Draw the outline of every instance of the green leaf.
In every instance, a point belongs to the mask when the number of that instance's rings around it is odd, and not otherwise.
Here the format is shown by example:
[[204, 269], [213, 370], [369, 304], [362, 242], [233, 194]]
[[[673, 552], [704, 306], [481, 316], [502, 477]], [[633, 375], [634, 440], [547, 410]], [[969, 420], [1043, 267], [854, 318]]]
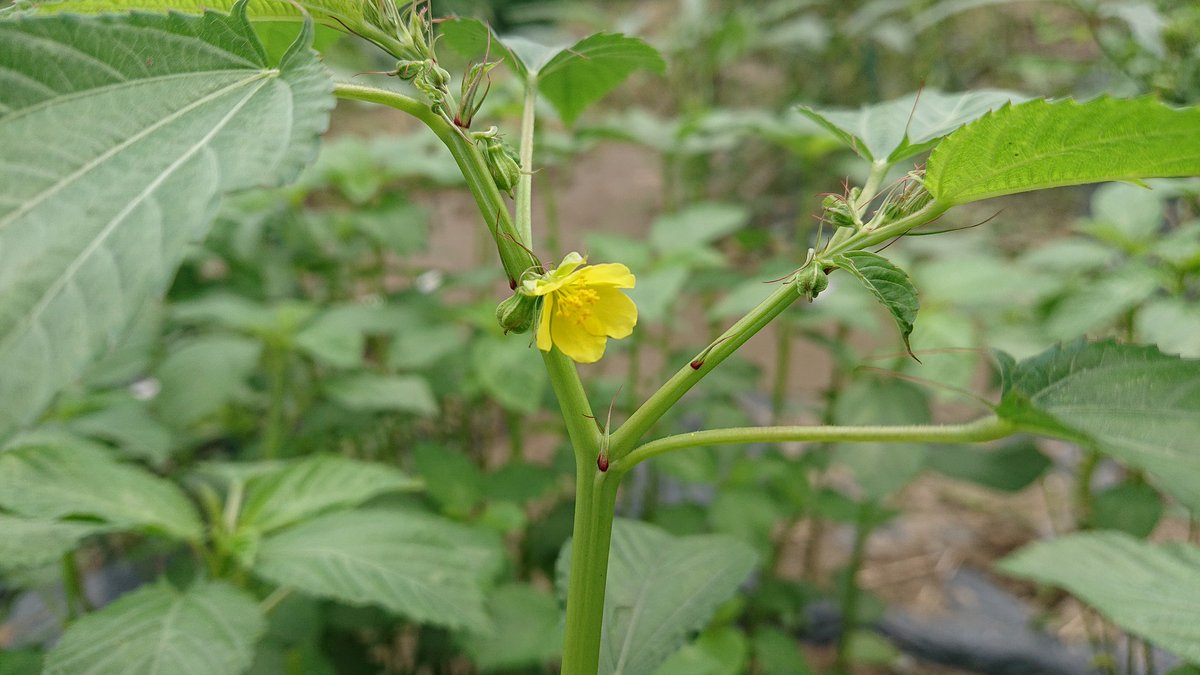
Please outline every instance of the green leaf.
[[929, 468], [951, 477], [972, 482], [993, 489], [1008, 492], [1017, 492], [1029, 486], [1052, 465], [1051, 460], [1041, 453], [1032, 441], [1024, 439], [992, 449], [987, 449], [974, 446], [934, 446], [927, 449]]
[[263, 540], [254, 572], [270, 582], [294, 587], [309, 594], [357, 605], [377, 605], [418, 622], [484, 632], [491, 626], [484, 608], [484, 587], [503, 556], [498, 541], [482, 532], [427, 514], [394, 510], [366, 509], [322, 516]]
[[[900, 380], [876, 377], [866, 377], [853, 380], [838, 396], [833, 416], [839, 425], [905, 425], [929, 423], [931, 416], [928, 400], [923, 391], [911, 383]], [[842, 443], [835, 446], [834, 461], [850, 467], [865, 499], [874, 502], [880, 500], [906, 485], [921, 471], [926, 461], [926, 445], [918, 443]]]
[[1191, 661], [1200, 661], [1200, 549], [1184, 543], [1149, 544], [1115, 531], [1071, 535], [1029, 546], [1001, 561], [998, 566], [1005, 573], [1064, 588], [1096, 609], [1123, 629]]
[[1196, 303], [1185, 298], [1161, 298], [1152, 300], [1139, 308], [1135, 318], [1137, 334], [1148, 342], [1156, 344], [1164, 352], [1180, 355], [1186, 357], [1200, 357], [1200, 307]]
[[53, 519], [72, 517], [89, 517], [121, 529], [145, 529], [180, 539], [199, 541], [203, 538], [204, 530], [194, 507], [182, 491], [172, 483], [135, 466], [115, 462], [101, 449], [87, 442], [65, 436], [44, 434], [16, 440], [0, 456], [0, 506], [14, 513], [32, 518]]
[[937, 201], [948, 206], [1009, 194], [1056, 187], [1108, 181], [1134, 181], [1146, 178], [1200, 175], [1200, 108], [1173, 109], [1150, 98], [1127, 100], [1100, 98], [1088, 102], [1035, 100], [1001, 108], [947, 136], [933, 151], [927, 165], [925, 184]]
[[425, 416], [435, 415], [438, 411], [437, 403], [427, 381], [422, 377], [410, 375], [385, 375], [362, 372], [331, 379], [326, 385], [326, 393], [337, 403], [351, 410], [365, 412], [379, 412], [388, 411], [405, 412]]
[[961, 93], [945, 93], [931, 88], [885, 102], [854, 109], [798, 107], [798, 111], [827, 129], [867, 160], [892, 164], [925, 151], [957, 128], [1006, 103], [1026, 100], [1024, 95], [1002, 90], [979, 90]]
[[1, 436], [34, 419], [63, 385], [77, 378], [92, 359], [120, 338], [139, 309], [169, 281], [188, 244], [208, 229], [221, 193], [289, 180], [310, 160], [332, 107], [331, 83], [322, 65], [307, 46], [312, 31], [307, 29], [277, 69], [269, 67], [243, 11], [232, 16], [137, 15], [88, 17], [67, 14], [0, 22], [0, 141], [6, 160], [0, 167], [0, 344]]
[[562, 623], [558, 603], [552, 594], [540, 590], [530, 585], [513, 583], [498, 588], [487, 598], [488, 613], [495, 626], [494, 632], [489, 634], [469, 633], [462, 638], [463, 646], [476, 666], [485, 672], [530, 668], [545, 664], [559, 656], [562, 648]]
[[8, 571], [38, 567], [56, 562], [66, 553], [74, 549], [80, 540], [87, 536], [103, 531], [105, 527], [90, 523], [72, 522], [25, 518], [0, 513], [0, 571]]
[[769, 625], [756, 630], [752, 638], [752, 644], [755, 660], [762, 672], [774, 675], [813, 675], [813, 671], [808, 664], [797, 640], [778, 628]]
[[1055, 347], [1015, 365], [1009, 356], [1001, 354], [1004, 388], [996, 413], [1022, 430], [1071, 439], [1097, 449], [1126, 464], [1147, 471], [1155, 482], [1191, 509], [1200, 511], [1200, 453], [1196, 452], [1195, 440], [1200, 437], [1200, 360], [1187, 360], [1163, 354], [1154, 348], [1082, 340]]
[[312, 456], [270, 473], [253, 478], [247, 483], [245, 504], [241, 513], [240, 523], [264, 533], [337, 509], [352, 508], [382, 494], [415, 490], [421, 483], [390, 466], [336, 456]]
[[747, 225], [751, 215], [744, 206], [733, 204], [710, 202], [701, 202], [674, 213], [667, 214], [656, 219], [651, 228], [650, 241], [659, 252], [666, 254], [699, 247], [734, 233]]
[[157, 468], [169, 461], [173, 447], [173, 440], [170, 430], [152, 416], [144, 404], [130, 397], [100, 409], [72, 419], [66, 425], [75, 433], [111, 442], [117, 444], [126, 456], [145, 460]]
[[249, 667], [253, 658], [255, 644], [265, 628], [265, 621], [254, 599], [224, 582], [202, 582], [181, 593], [164, 581], [126, 595], [110, 605], [73, 623], [47, 656], [45, 675], [178, 675], [182, 673], [240, 673]]
[[658, 51], [638, 38], [612, 33], [596, 33], [571, 45], [545, 46], [520, 37], [499, 38], [484, 24], [478, 20], [461, 18], [441, 24], [441, 34], [452, 48], [469, 57], [481, 57], [489, 47], [493, 55], [503, 56], [523, 79], [535, 78], [540, 93], [553, 105], [566, 124], [571, 125], [585, 109], [608, 94], [634, 72], [642, 69], [662, 74], [667, 66]]
[[[684, 265], [670, 265], [644, 274], [638, 274], [636, 287], [628, 290], [628, 294], [638, 308], [640, 321], [660, 325], [675, 319], [672, 309], [683, 291], [690, 272]], [[622, 258], [607, 258], [611, 260], [625, 260]], [[757, 289], [761, 295], [762, 289], [761, 284]]]
[[606, 95], [637, 70], [648, 70], [661, 74], [667, 66], [658, 51], [640, 39], [612, 33], [596, 33], [577, 42], [573, 46], [559, 51], [538, 73], [538, 89], [555, 107], [566, 124], [571, 125], [585, 109]]
[[422, 442], [414, 448], [412, 454], [415, 470], [424, 480], [428, 493], [440, 507], [442, 512], [449, 516], [467, 518], [483, 498], [483, 491], [490, 481], [486, 480], [480, 468], [463, 453], [450, 447]]
[[538, 350], [531, 348], [528, 341], [522, 338], [481, 339], [472, 346], [470, 358], [473, 373], [486, 393], [508, 410], [530, 416], [540, 410], [548, 379]]
[[[82, 14], [94, 14], [137, 11], [160, 12], [170, 11], [191, 14], [201, 14], [207, 10], [232, 13], [238, 3], [237, 0], [18, 0], [17, 9], [29, 8], [36, 14], [54, 14], [68, 12]], [[299, 0], [295, 3], [284, 0], [250, 0], [247, 4], [246, 14], [251, 21], [274, 22], [284, 21], [301, 22], [302, 16], [297, 4], [311, 13], [317, 21], [341, 28], [335, 17], [352, 25], [362, 21], [362, 2], [358, 0]]]
[[1059, 299], [1045, 323], [1046, 334], [1053, 339], [1072, 339], [1082, 334], [1113, 325], [1127, 312], [1141, 305], [1158, 291], [1165, 281], [1160, 272], [1148, 266], [1137, 263], [1129, 263], [1106, 274], [1103, 278], [1091, 282]]
[[[674, 537], [657, 527], [634, 521], [619, 519], [614, 521], [604, 614], [604, 629], [601, 646], [600, 671], [603, 675], [651, 673], [683, 644], [689, 633], [704, 627], [721, 603], [729, 599], [754, 568], [756, 556], [751, 548], [735, 539], [724, 535]], [[568, 543], [558, 561], [558, 582], [560, 594], [565, 594], [571, 551]]]
[[43, 671], [43, 665], [44, 655], [40, 649], [29, 647], [18, 649], [6, 649], [0, 652], [0, 675], [40, 675]]
[[745, 635], [738, 629], [728, 626], [713, 627], [701, 633], [694, 642], [685, 646], [673, 654], [655, 671], [653, 675], [739, 675], [748, 672], [749, 646]]
[[852, 251], [835, 256], [831, 262], [838, 267], [847, 271], [861, 282], [891, 314], [899, 329], [906, 348], [909, 349], [909, 337], [912, 332], [919, 307], [917, 291], [908, 275], [883, 257], [866, 251]]
[[162, 390], [151, 403], [161, 419], [177, 428], [184, 428], [215, 414], [248, 390], [248, 379], [257, 367], [262, 349], [261, 343], [250, 338], [225, 334], [199, 336], [179, 342], [157, 368], [156, 374]]
[[1091, 513], [1087, 523], [1092, 527], [1098, 529], [1117, 530], [1138, 538], [1147, 537], [1155, 528], [1164, 513], [1162, 498], [1156, 490], [1145, 483], [1125, 482], [1106, 489], [1093, 496]]

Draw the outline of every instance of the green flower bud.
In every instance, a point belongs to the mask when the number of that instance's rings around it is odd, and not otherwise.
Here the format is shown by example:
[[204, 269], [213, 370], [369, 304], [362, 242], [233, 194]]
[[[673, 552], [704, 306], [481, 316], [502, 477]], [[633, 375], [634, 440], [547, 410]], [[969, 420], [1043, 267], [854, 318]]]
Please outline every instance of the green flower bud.
[[527, 332], [532, 325], [536, 312], [538, 297], [517, 293], [499, 303], [496, 309], [496, 319], [506, 334], [510, 332], [520, 334]]
[[829, 286], [828, 277], [819, 261], [813, 260], [798, 272], [794, 280], [797, 291], [801, 296], [808, 298], [810, 302]]
[[515, 151], [497, 137], [483, 138], [485, 159], [498, 188], [505, 192], [512, 198], [514, 189], [518, 183], [521, 173], [519, 157]]

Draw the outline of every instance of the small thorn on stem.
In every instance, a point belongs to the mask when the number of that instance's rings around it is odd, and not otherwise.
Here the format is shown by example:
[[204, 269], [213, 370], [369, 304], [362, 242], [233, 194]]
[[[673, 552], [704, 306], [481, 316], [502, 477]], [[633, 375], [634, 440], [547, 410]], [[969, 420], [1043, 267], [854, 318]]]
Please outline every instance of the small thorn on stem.
[[690, 367], [694, 370], [698, 370], [702, 367], [704, 363], [703, 359], [698, 358], [690, 362]]

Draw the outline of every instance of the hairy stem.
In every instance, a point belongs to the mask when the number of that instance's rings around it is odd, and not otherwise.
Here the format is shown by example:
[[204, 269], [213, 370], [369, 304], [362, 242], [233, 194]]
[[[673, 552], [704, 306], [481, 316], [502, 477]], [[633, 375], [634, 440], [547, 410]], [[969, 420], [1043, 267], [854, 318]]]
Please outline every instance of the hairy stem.
[[795, 301], [800, 295], [789, 285], [782, 285], [754, 309], [737, 322], [692, 361], [684, 366], [643, 403], [613, 435], [611, 446], [614, 457], [618, 459], [627, 454], [648, 430], [689, 390], [712, 370]]
[[610, 471], [626, 472], [636, 464], [649, 458], [684, 448], [733, 444], [793, 442], [929, 442], [936, 443], [979, 442], [1000, 439], [1014, 432], [1012, 424], [993, 415], [970, 423], [953, 425], [871, 426], [802, 426], [746, 427], [706, 430], [669, 436], [645, 443], [610, 465]]
[[523, 273], [535, 265], [533, 255], [520, 244], [520, 235], [508, 210], [508, 206], [496, 185], [485, 160], [475, 145], [459, 130], [434, 113], [426, 103], [400, 93], [383, 89], [345, 83], [336, 83], [334, 93], [341, 98], [376, 103], [395, 108], [415, 117], [431, 129], [450, 151], [462, 173], [496, 245], [511, 286], [515, 285]]

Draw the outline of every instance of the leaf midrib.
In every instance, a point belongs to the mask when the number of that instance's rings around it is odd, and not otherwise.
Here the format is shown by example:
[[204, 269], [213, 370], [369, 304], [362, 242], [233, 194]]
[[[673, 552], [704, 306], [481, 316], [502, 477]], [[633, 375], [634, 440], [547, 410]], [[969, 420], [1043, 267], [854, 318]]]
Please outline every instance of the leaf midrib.
[[[115, 216], [106, 225], [53, 281], [26, 315], [21, 318], [17, 326], [35, 326], [50, 303], [74, 277], [75, 273], [82, 265], [116, 229], [119, 224], [181, 166], [209, 143], [228, 123], [268, 82], [262, 75], [257, 73], [254, 77], [248, 78], [207, 96], [184, 108], [103, 154], [110, 157], [144, 138], [151, 132], [176, 119], [202, 104], [219, 97], [239, 86], [261, 79], [261, 84], [248, 90], [247, 95], [228, 111], [224, 117], [208, 132], [161, 172]], [[38, 197], [38, 201], [73, 181], [85, 171], [86, 167], [46, 190]], [[93, 168], [98, 165], [98, 159], [88, 164]], [[0, 219], [0, 229], [8, 223]], [[13, 335], [21, 334], [14, 330]]]

